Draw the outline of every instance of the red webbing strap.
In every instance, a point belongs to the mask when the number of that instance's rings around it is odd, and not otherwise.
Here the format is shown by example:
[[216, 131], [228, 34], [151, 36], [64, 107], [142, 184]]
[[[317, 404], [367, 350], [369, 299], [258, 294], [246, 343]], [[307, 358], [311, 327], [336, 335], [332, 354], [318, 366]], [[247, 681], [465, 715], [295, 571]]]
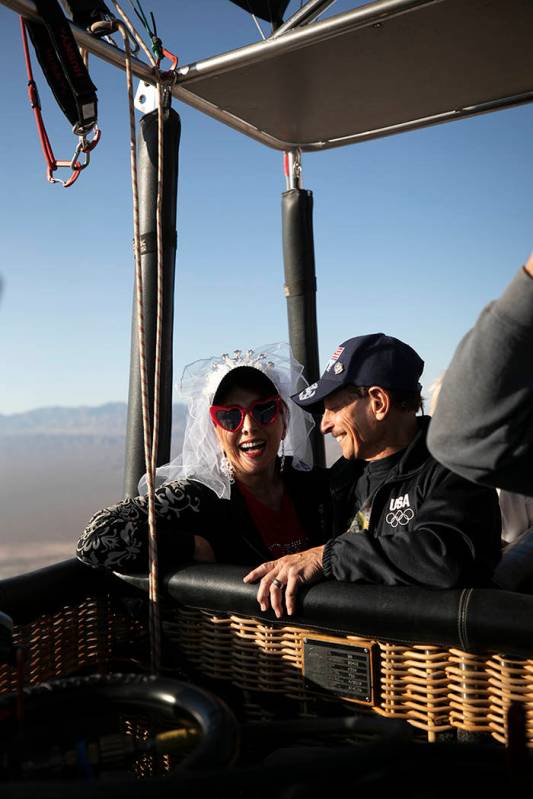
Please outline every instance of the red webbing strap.
[[65, 188], [71, 186], [77, 179], [81, 170], [81, 165], [76, 161], [70, 178], [66, 181], [58, 181], [53, 176], [53, 172], [59, 167], [71, 167], [71, 161], [57, 161], [54, 155], [42, 117], [40, 101], [38, 90], [33, 77], [33, 73], [29, 51], [25, 22], [22, 18], [20, 19], [22, 40], [28, 78], [28, 96], [32, 107], [41, 144], [47, 165], [47, 177], [50, 182], [61, 182]]

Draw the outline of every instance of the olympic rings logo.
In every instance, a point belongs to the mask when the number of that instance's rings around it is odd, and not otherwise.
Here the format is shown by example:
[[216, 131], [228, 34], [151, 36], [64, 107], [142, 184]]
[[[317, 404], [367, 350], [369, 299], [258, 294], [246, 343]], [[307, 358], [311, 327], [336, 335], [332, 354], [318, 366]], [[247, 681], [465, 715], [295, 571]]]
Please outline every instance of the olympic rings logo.
[[400, 509], [395, 512], [391, 512], [387, 514], [386, 519], [387, 524], [394, 528], [398, 526], [403, 526], [408, 524], [414, 517], [414, 512], [410, 507], [405, 509]]

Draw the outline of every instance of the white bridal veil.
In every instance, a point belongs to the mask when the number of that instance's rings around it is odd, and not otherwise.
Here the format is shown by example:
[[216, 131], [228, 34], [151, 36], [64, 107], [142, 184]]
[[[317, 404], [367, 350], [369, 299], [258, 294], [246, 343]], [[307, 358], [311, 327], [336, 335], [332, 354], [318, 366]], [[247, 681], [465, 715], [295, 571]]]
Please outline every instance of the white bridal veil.
[[[252, 350], [235, 350], [232, 355], [226, 354], [196, 361], [185, 367], [180, 384], [179, 396], [187, 401], [188, 411], [182, 451], [172, 462], [157, 469], [156, 486], [179, 479], [193, 479], [204, 484], [214, 491], [219, 498], [229, 499], [231, 490], [229, 478], [221, 468], [223, 455], [210, 418], [209, 409], [221, 380], [233, 369], [244, 366], [253, 367], [264, 373], [272, 382], [286, 405], [289, 413], [287, 432], [284, 442], [284, 453], [293, 457], [292, 467], [301, 470], [309, 470], [314, 462], [309, 435], [314, 426], [313, 417], [290, 400], [290, 395], [302, 391], [308, 384], [303, 375], [303, 367], [294, 358], [288, 344], [279, 342]], [[140, 492], [146, 492], [146, 480], [144, 476], [139, 483]]]

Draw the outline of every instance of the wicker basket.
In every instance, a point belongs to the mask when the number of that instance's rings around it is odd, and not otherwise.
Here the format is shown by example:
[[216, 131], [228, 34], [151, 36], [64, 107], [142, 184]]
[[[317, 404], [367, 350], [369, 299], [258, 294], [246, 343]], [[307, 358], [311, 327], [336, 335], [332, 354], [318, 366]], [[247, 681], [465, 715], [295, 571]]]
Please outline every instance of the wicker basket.
[[[453, 729], [490, 735], [502, 745], [508, 742], [508, 710], [513, 701], [525, 709], [527, 744], [533, 748], [533, 660], [506, 657], [500, 654], [482, 655], [437, 646], [389, 643], [350, 635], [327, 635], [310, 629], [231, 614], [222, 614], [171, 605], [164, 608], [163, 628], [166, 641], [173, 651], [173, 662], [180, 662], [181, 655], [203, 679], [229, 684], [240, 690], [245, 718], [249, 720], [268, 720], [278, 716], [280, 704], [288, 714], [300, 716], [319, 715], [326, 709], [357, 707], [359, 711], [405, 720], [432, 741], [441, 733]], [[25, 650], [25, 683], [31, 685], [51, 679], [93, 671], [106, 673], [115, 659], [135, 653], [146, 658], [146, 630], [144, 622], [129, 614], [108, 597], [86, 599], [76, 606], [66, 606], [54, 614], [41, 616], [29, 624], [15, 627], [14, 641]], [[371, 665], [371, 689], [367, 697], [354, 698], [310, 683], [304, 672], [304, 650], [308, 641], [355, 648], [368, 652]], [[16, 686], [15, 668], [3, 664], [0, 668], [0, 693], [10, 693]]]
[[[43, 614], [26, 625], [15, 625], [13, 636], [15, 646], [22, 648], [24, 665], [24, 684], [32, 686], [48, 680], [83, 673], [95, 672], [106, 673], [115, 659], [124, 658], [133, 661], [134, 654], [142, 658], [145, 650], [146, 633], [143, 623], [130, 615], [108, 596], [96, 598], [87, 598], [77, 605], [67, 605], [52, 614]], [[0, 664], [0, 694], [10, 693], [15, 690], [17, 678], [15, 668], [6, 664]]]
[[[229, 682], [243, 691], [248, 719], [258, 719], [260, 706], [264, 705], [264, 719], [269, 716], [269, 696], [278, 694], [295, 701], [299, 713], [304, 716], [319, 709], [323, 703], [357, 704], [359, 710], [376, 713], [384, 717], [402, 719], [425, 733], [429, 741], [435, 740], [439, 733], [454, 729], [475, 733], [488, 733], [502, 745], [508, 742], [507, 712], [512, 701], [522, 704], [526, 712], [527, 746], [533, 747], [533, 660], [482, 655], [436, 646], [385, 643], [350, 635], [322, 635], [313, 630], [229, 614], [174, 607], [166, 610], [164, 626], [166, 636], [201, 674], [210, 679]], [[370, 701], [365, 702], [309, 686], [304, 676], [304, 641], [321, 639], [340, 645], [350, 644], [374, 652], [373, 689]]]

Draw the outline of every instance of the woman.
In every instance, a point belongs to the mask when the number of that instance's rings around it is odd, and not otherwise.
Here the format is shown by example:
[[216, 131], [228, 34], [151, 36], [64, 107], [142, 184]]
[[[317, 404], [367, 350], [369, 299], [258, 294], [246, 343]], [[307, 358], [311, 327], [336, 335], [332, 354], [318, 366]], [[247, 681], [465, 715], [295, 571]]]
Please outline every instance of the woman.
[[[250, 566], [322, 543], [327, 537], [328, 502], [325, 473], [311, 468], [312, 459], [309, 437], [313, 424], [311, 417], [295, 405], [288, 406], [289, 396], [305, 387], [301, 366], [293, 360], [287, 345], [275, 344], [257, 354], [252, 350], [196, 362], [186, 367], [182, 380], [182, 394], [188, 396], [188, 417], [181, 457], [157, 470], [156, 512], [159, 564], [166, 571], [189, 560], [216, 561]], [[118, 571], [143, 572], [147, 570], [148, 558], [147, 548], [148, 526], [146, 496], [138, 496], [98, 512], [92, 519], [78, 542], [77, 556], [84, 563]]]

